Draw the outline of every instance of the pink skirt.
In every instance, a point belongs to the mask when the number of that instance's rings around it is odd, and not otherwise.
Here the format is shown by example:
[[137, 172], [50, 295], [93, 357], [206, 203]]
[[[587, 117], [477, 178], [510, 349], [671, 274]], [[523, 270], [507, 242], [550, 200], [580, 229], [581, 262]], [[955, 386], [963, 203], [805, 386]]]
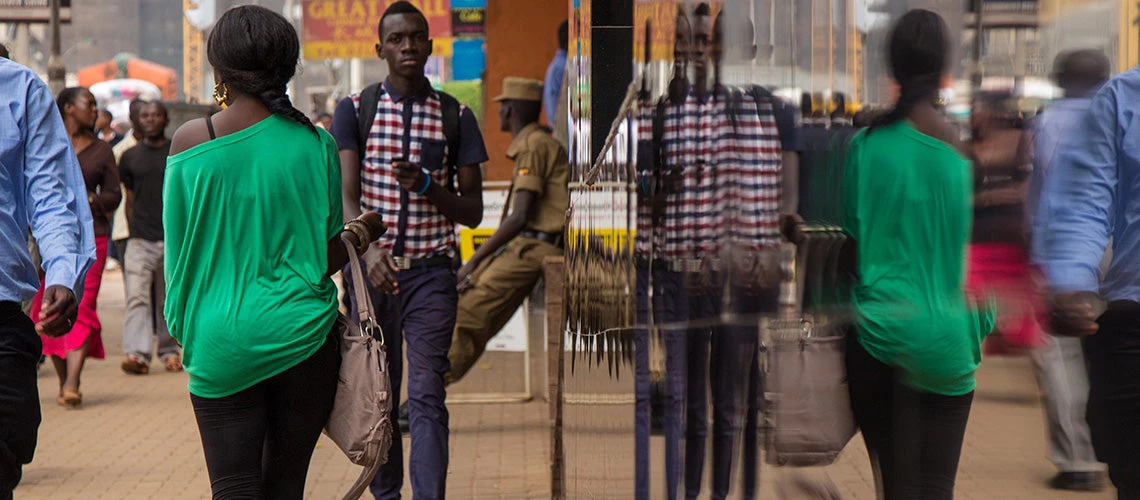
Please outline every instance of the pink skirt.
[[[105, 353], [101, 335], [101, 323], [97, 314], [97, 299], [99, 294], [105, 262], [107, 257], [108, 237], [96, 237], [96, 260], [86, 275], [83, 298], [78, 307], [77, 319], [70, 332], [62, 336], [54, 338], [46, 336], [42, 337], [43, 347], [43, 354], [47, 356], [66, 357], [67, 353], [82, 348], [86, 343], [88, 350], [88, 358], [105, 359]], [[33, 301], [31, 316], [35, 321], [39, 315], [45, 285], [41, 282], [40, 288]]]
[[1042, 345], [1049, 317], [1041, 286], [1040, 272], [1030, 264], [1026, 250], [1021, 245], [1005, 243], [979, 243], [970, 245], [969, 272], [967, 282], [967, 292], [977, 296], [996, 296], [998, 307], [995, 328], [984, 344], [984, 353], [988, 355], [1014, 355]]

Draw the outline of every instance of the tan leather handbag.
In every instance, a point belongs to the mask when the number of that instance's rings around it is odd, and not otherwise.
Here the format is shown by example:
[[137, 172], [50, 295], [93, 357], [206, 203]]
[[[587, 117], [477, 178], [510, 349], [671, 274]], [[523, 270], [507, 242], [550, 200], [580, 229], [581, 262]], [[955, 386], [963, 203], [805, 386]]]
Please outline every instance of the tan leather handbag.
[[325, 429], [325, 434], [329, 436], [354, 464], [364, 466], [363, 472], [343, 498], [355, 500], [360, 498], [387, 457], [393, 436], [391, 419], [392, 395], [383, 333], [377, 322], [364, 277], [364, 270], [353, 246], [342, 238], [349, 257], [349, 275], [344, 278], [353, 280], [358, 314], [356, 318], [337, 317], [337, 326], [340, 337], [341, 366], [334, 407]]
[[845, 336], [841, 334], [815, 337], [810, 324], [798, 322], [794, 325], [771, 325], [772, 329], [784, 331], [766, 345], [766, 455], [768, 464], [782, 466], [816, 466], [833, 464], [857, 430], [850, 403], [845, 366]]
[[769, 464], [781, 466], [815, 466], [833, 464], [857, 430], [850, 402], [845, 361], [845, 328], [839, 325], [821, 329], [802, 317], [795, 269], [796, 249], [788, 245], [781, 249], [785, 270], [780, 296], [780, 312], [777, 318], [762, 326], [764, 371], [766, 459]]

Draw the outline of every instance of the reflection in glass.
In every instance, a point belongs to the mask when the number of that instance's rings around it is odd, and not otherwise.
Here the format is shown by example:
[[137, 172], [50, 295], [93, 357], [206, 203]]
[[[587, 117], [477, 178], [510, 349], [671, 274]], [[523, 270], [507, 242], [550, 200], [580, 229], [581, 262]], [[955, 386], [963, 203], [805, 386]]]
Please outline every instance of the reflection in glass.
[[[771, 362], [782, 342], [842, 338], [851, 322], [850, 295], [854, 283], [852, 245], [842, 228], [848, 216], [848, 145], [857, 131], [882, 117], [900, 95], [884, 51], [891, 25], [912, 8], [926, 8], [938, 13], [948, 25], [948, 76], [935, 84], [946, 113], [968, 138], [970, 110], [976, 91], [1007, 92], [1010, 108], [1026, 118], [1059, 95], [1048, 79], [1048, 63], [1060, 50], [1101, 47], [1123, 68], [1136, 63], [1136, 28], [1122, 21], [1106, 28], [1097, 18], [1120, 18], [1119, 3], [1112, 0], [984, 2], [981, 45], [975, 46], [977, 16], [960, 0], [730, 0], [720, 1], [636, 0], [631, 31], [633, 78], [626, 89], [591, 86], [589, 1], [575, 2], [571, 51], [573, 74], [571, 149], [575, 178], [569, 222], [566, 292], [566, 420], [568, 494], [674, 498], [693, 495], [746, 498], [771, 492], [773, 481], [759, 481], [762, 460], [777, 466], [803, 460], [779, 449], [773, 427], [781, 412], [770, 404], [784, 385], [774, 387]], [[591, 123], [591, 95], [601, 92], [626, 96], [614, 123]], [[598, 156], [591, 158], [591, 129], [596, 126], [610, 130]]]

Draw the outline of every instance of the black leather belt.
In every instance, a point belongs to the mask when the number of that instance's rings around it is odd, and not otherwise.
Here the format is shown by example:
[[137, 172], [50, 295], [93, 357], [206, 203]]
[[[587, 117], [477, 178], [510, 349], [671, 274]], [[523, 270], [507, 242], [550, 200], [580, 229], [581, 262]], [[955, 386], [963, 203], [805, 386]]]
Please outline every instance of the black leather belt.
[[453, 267], [454, 261], [452, 257], [445, 255], [437, 255], [424, 258], [414, 259], [403, 257], [393, 257], [399, 269], [404, 270], [428, 269], [446, 267]]
[[526, 229], [521, 232], [518, 236], [539, 240], [556, 246], [561, 247], [563, 242], [563, 233], [549, 233]]
[[[720, 259], [712, 259], [707, 261], [703, 259], [695, 258], [687, 258], [667, 259], [659, 258], [652, 261], [653, 268], [675, 273], [688, 272], [692, 273], [701, 271], [702, 266], [711, 266], [712, 271], [720, 271]], [[648, 268], [650, 263], [649, 259], [639, 258], [638, 265], [644, 268]]]

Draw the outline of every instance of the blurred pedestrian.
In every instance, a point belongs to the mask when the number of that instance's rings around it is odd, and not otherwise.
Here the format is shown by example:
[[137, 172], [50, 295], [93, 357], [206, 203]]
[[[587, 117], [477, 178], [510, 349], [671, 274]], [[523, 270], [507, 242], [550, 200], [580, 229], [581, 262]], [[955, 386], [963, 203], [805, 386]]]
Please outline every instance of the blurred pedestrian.
[[494, 100], [500, 103], [500, 129], [511, 134], [513, 139], [506, 156], [516, 163], [512, 183], [498, 229], [457, 273], [460, 293], [456, 325], [449, 353], [450, 369], [444, 377], [449, 385], [462, 378], [484, 352], [487, 344], [502, 328], [530, 294], [542, 275], [543, 262], [546, 257], [562, 255], [564, 218], [569, 205], [569, 176], [568, 153], [538, 121], [542, 108], [542, 81], [507, 76], [503, 81], [503, 93]]
[[104, 141], [113, 147], [123, 140], [123, 136], [112, 128], [113, 115], [107, 109], [100, 109], [95, 128], [99, 139]]
[[332, 126], [333, 115], [323, 112], [318, 115], [316, 122], [315, 121], [314, 125], [327, 131], [330, 130], [331, 124]]
[[900, 18], [890, 32], [887, 50], [891, 72], [901, 91], [893, 110], [853, 138], [847, 157], [846, 198], [849, 207], [845, 229], [857, 244], [858, 278], [852, 299], [856, 324], [848, 339], [847, 368], [853, 411], [877, 474], [879, 488], [886, 499], [951, 499], [975, 386], [975, 373], [980, 361], [980, 343], [990, 328], [990, 318], [971, 307], [963, 291], [971, 218], [970, 204], [972, 183], [971, 166], [958, 145], [957, 132], [936, 106], [941, 85], [949, 79], [951, 40], [947, 25], [937, 13], [914, 9]]
[[[99, 139], [107, 143], [114, 148], [115, 145], [122, 141], [124, 136], [120, 134], [112, 128], [112, 124], [113, 116], [107, 109], [99, 109], [99, 113], [95, 127], [96, 133]], [[110, 271], [121, 269], [122, 255], [118, 252], [116, 246], [112, 242], [108, 247], [108, 256], [105, 268]], [[112, 234], [115, 230], [115, 219], [112, 217]], [[115, 155], [116, 163], [119, 159], [119, 155]]]
[[[417, 498], [444, 498], [446, 493], [449, 423], [444, 376], [449, 367], [448, 354], [455, 324], [458, 297], [455, 270], [457, 258], [455, 223], [476, 227], [483, 216], [481, 166], [488, 158], [474, 113], [451, 96], [433, 89], [424, 72], [433, 46], [426, 17], [408, 1], [391, 3], [379, 20], [377, 53], [389, 66], [389, 77], [338, 103], [332, 127], [339, 147], [343, 173], [345, 215], [352, 218], [363, 209], [376, 211], [397, 225], [364, 255], [370, 282], [370, 296], [380, 317], [389, 347], [398, 353], [406, 338], [408, 369], [407, 388], [412, 448], [409, 461], [413, 495]], [[404, 476], [403, 440], [397, 427], [387, 460], [371, 484], [371, 491], [378, 499], [399, 498]], [[403, 369], [402, 356], [388, 357], [393, 393], [400, 394]], [[352, 280], [344, 280], [348, 297], [354, 297]], [[398, 413], [398, 398], [393, 398], [393, 413]]]
[[[0, 59], [0, 119], [20, 127], [0, 129], [0, 174], [13, 181], [0, 183], [0, 198], [6, 200], [7, 210], [0, 210], [0, 282], [0, 430], [0, 500], [11, 500], [22, 475], [22, 465], [30, 463], [34, 454], [41, 417], [37, 382], [36, 363], [42, 352], [41, 338], [50, 339], [69, 333], [76, 321], [78, 296], [83, 294], [84, 275], [95, 259], [95, 247], [90, 210], [84, 197], [87, 189], [66, 128], [47, 87], [33, 71], [6, 59]], [[40, 280], [27, 250], [28, 227], [38, 240], [43, 259], [45, 288], [38, 313], [30, 318], [22, 313], [19, 302], [31, 299]]]
[[568, 32], [569, 22], [565, 20], [558, 26], [557, 35], [558, 48], [546, 71], [542, 97], [542, 106], [545, 111], [547, 121], [553, 128], [557, 126], [556, 119], [559, 115], [559, 107], [566, 105], [561, 101], [565, 100], [564, 90], [568, 55]]
[[[131, 234], [129, 224], [129, 220], [126, 214], [126, 203], [121, 203], [114, 213], [112, 225], [111, 244], [114, 248], [114, 252], [110, 252], [122, 262], [125, 258], [129, 239]], [[137, 98], [130, 101], [128, 109], [128, 118], [131, 128], [113, 148], [116, 162], [120, 161], [124, 153], [138, 144], [141, 139], [141, 128], [138, 122], [140, 108], [146, 101]], [[125, 190], [125, 186], [120, 189]]]
[[1025, 206], [1029, 175], [1032, 169], [1032, 139], [1019, 113], [1011, 107], [1015, 97], [1009, 92], [985, 92], [976, 97], [970, 118], [972, 131], [969, 148], [974, 160], [974, 213], [967, 285], [969, 290], [977, 294], [990, 293], [999, 300], [996, 334], [988, 338], [985, 345], [985, 354], [1021, 354], [1042, 344], [1044, 337], [1042, 326], [1047, 320], [1045, 307], [1040, 300], [1035, 271], [1030, 267], [1028, 249], [1028, 229]]
[[[162, 206], [167, 284], [165, 312], [172, 335], [184, 346], [184, 365], [214, 498], [302, 499], [310, 458], [333, 407], [339, 372], [337, 289], [331, 278], [348, 260], [340, 236], [344, 231], [338, 161], [333, 137], [313, 126], [305, 114], [293, 107], [285, 88], [298, 66], [300, 44], [293, 26], [279, 14], [259, 6], [239, 6], [226, 11], [212, 28], [206, 55], [215, 72], [214, 100], [223, 110], [215, 115], [185, 123], [171, 139]], [[154, 106], [144, 106], [139, 120], [145, 147], [156, 144], [162, 119]]]
[[[83, 403], [80, 388], [82, 370], [87, 358], [102, 359], [106, 356], [101, 336], [102, 326], [97, 311], [97, 303], [107, 251], [111, 215], [122, 199], [117, 166], [110, 146], [96, 137], [94, 126], [98, 114], [95, 97], [84, 87], [73, 87], [62, 90], [57, 98], [57, 104], [83, 174], [93, 224], [96, 258], [86, 275], [83, 297], [79, 304], [78, 317], [70, 332], [60, 338], [44, 338], [43, 343], [43, 354], [51, 359], [59, 379], [60, 386], [57, 402], [60, 406], [74, 407]], [[42, 311], [43, 286], [33, 301], [32, 316], [36, 316]]]
[[[1140, 94], [1140, 70], [1133, 69], [1112, 78], [1092, 96], [1087, 110], [1068, 134], [1061, 137], [1056, 157], [1046, 174], [1036, 218], [1035, 257], [1043, 266], [1051, 289], [1052, 322], [1055, 334], [1083, 337], [1083, 350], [1088, 369], [1089, 391], [1086, 416], [1097, 460], [1107, 463], [1109, 475], [1121, 499], [1140, 499], [1140, 368], [1140, 264], [1134, 253], [1140, 242], [1140, 227], [1135, 222], [1140, 214], [1140, 198], [1132, 175], [1140, 168], [1140, 148], [1134, 147], [1135, 131], [1132, 124]], [[1111, 241], [1111, 262], [1103, 276], [1100, 263]]]
[[[1046, 422], [1048, 429], [1049, 456], [1060, 472], [1049, 481], [1054, 489], [1081, 491], [1098, 491], [1104, 488], [1104, 465], [1097, 461], [1085, 415], [1088, 399], [1089, 386], [1086, 364], [1079, 338], [1046, 335], [1043, 347], [1033, 352], [1032, 356], [1039, 383], [1045, 395]], [[1052, 166], [1057, 160], [1063, 138], [1075, 133], [1091, 103], [1091, 96], [1110, 76], [1111, 63], [1101, 50], [1077, 50], [1057, 55], [1053, 76], [1057, 84], [1064, 92], [1064, 96], [1036, 119], [1034, 164], [1027, 200], [1027, 214], [1030, 218], [1033, 261], [1041, 264], [1044, 244], [1050, 234], [1048, 219], [1032, 217], [1041, 210], [1047, 215], [1050, 200], [1042, 199], [1042, 188]]]
[[126, 287], [126, 308], [123, 332], [123, 348], [126, 358], [121, 364], [121, 369], [128, 374], [147, 374], [157, 339], [157, 354], [167, 371], [182, 371], [179, 349], [170, 334], [163, 312], [166, 290], [164, 275], [164, 245], [162, 193], [170, 142], [164, 133], [169, 122], [166, 106], [156, 101], [140, 105], [138, 122], [143, 141], [122, 155], [119, 166], [121, 179], [126, 191], [126, 212], [132, 231], [130, 243], [131, 251], [124, 264]]

